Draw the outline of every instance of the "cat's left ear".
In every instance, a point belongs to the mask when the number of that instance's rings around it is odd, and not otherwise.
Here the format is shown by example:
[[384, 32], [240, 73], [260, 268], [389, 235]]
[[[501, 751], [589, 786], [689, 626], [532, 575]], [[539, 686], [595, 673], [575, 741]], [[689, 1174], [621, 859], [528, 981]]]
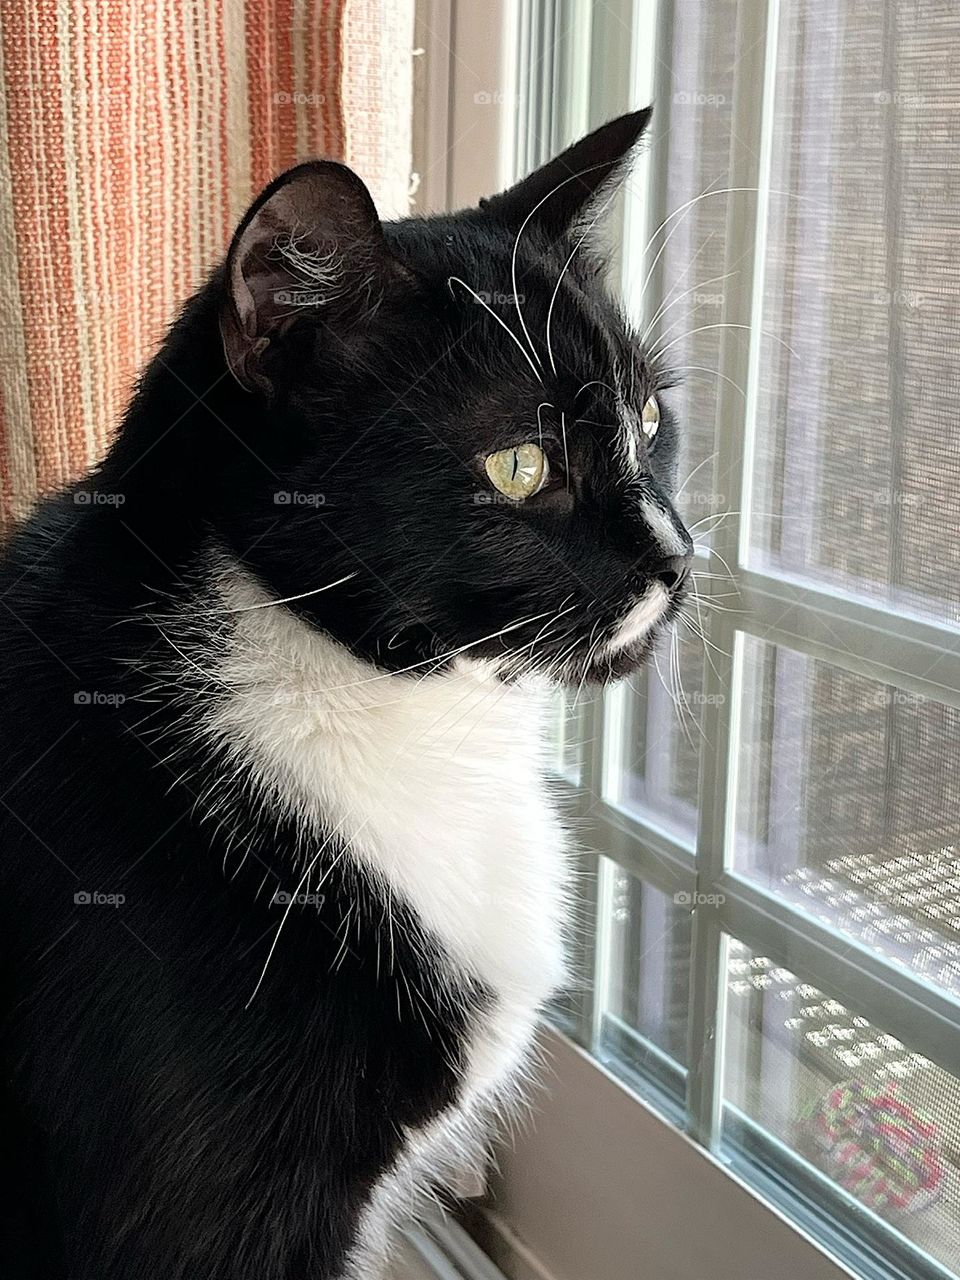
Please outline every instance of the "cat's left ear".
[[573, 145], [507, 190], [480, 203], [489, 213], [512, 226], [519, 227], [528, 219], [556, 237], [591, 216], [602, 196], [621, 178], [633, 151], [647, 127], [652, 116], [652, 108], [648, 107], [611, 120]]
[[374, 203], [363, 181], [347, 167], [333, 161], [315, 161], [296, 166], [272, 182], [251, 206], [235, 233], [225, 264], [225, 294], [220, 311], [220, 328], [227, 365], [243, 388], [270, 391], [271, 382], [264, 370], [264, 354], [300, 319], [310, 313], [326, 321], [334, 332], [342, 332], [373, 312], [388, 283], [403, 271], [389, 253]]

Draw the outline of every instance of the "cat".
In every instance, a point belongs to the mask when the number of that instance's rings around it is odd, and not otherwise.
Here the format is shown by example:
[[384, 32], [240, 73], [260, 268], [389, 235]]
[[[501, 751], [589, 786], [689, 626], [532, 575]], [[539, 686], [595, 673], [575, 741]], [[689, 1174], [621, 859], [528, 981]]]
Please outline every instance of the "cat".
[[390, 1259], [392, 1231], [423, 1199], [481, 1173], [499, 1118], [524, 1092], [537, 1016], [566, 980], [567, 837], [550, 793], [545, 711], [553, 686], [608, 683], [636, 669], [684, 601], [693, 545], [672, 503], [679, 430], [664, 396], [670, 376], [647, 356], [604, 283], [605, 255], [595, 229], [650, 120], [647, 110], [609, 122], [501, 194], [454, 214], [381, 223], [361, 178], [332, 160], [303, 163], [270, 183], [242, 219], [225, 259], [185, 307], [141, 379], [110, 452], [92, 473], [42, 504], [8, 542], [0, 572], [3, 1065], [4, 1196], [0, 1267], [5, 1280], [355, 1280], [379, 1277]]

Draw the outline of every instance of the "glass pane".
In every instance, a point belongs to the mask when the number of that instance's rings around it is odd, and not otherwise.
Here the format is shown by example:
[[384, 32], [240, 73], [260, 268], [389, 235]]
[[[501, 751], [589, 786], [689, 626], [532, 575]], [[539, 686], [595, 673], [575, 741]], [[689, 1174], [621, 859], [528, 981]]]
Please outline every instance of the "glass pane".
[[957, 389], [960, 385], [960, 258], [955, 250], [960, 178], [955, 135], [942, 124], [942, 113], [956, 98], [956, 51], [960, 46], [960, 7], [951, 0], [889, 0], [883, 4], [838, 4], [833, 0], [783, 0], [780, 9], [773, 148], [762, 301], [762, 349], [756, 419], [759, 424], [750, 562], [956, 623], [960, 620], [960, 456], [956, 447]]
[[742, 636], [744, 680], [736, 812], [735, 869], [899, 963], [960, 995], [960, 771], [957, 767], [960, 710], [844, 671], [794, 651]]
[[724, 1099], [803, 1157], [852, 1196], [952, 1270], [960, 1268], [960, 1082], [941, 1068], [766, 956], [755, 954], [739, 941], [731, 939], [730, 948], [724, 1070]]
[[699, 749], [702, 738], [701, 718], [706, 698], [703, 689], [703, 649], [700, 640], [680, 632], [676, 640], [667, 639], [660, 647], [655, 660], [614, 694], [620, 714], [612, 717], [622, 736], [619, 767], [611, 781], [610, 800], [657, 826], [692, 848], [696, 838], [699, 777]]
[[[736, 0], [679, 0], [672, 8], [668, 62], [672, 67], [670, 91], [656, 106], [653, 165], [660, 178], [653, 181], [652, 227], [628, 222], [631, 232], [627, 256], [629, 267], [625, 288], [627, 304], [655, 347], [664, 351], [663, 360], [679, 381], [667, 397], [683, 425], [678, 475], [682, 488], [679, 506], [696, 533], [712, 525], [704, 519], [730, 506], [714, 479], [714, 427], [720, 383], [717, 373], [721, 315], [724, 299], [724, 231], [730, 197], [727, 193], [735, 51]], [[662, 224], [644, 257], [643, 248], [657, 224]]]
[[603, 1014], [601, 1043], [604, 1050], [616, 1057], [643, 1059], [643, 1047], [635, 1042], [638, 1035], [649, 1041], [680, 1065], [687, 1062], [686, 1026], [691, 942], [691, 910], [680, 894], [675, 901], [608, 860], [602, 859], [608, 921], [607, 994]]

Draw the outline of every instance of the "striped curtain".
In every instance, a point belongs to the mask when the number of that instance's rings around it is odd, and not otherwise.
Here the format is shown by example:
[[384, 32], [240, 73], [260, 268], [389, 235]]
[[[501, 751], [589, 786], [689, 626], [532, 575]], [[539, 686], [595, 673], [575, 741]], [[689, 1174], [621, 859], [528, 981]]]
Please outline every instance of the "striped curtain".
[[343, 158], [367, 181], [385, 217], [406, 211], [410, 172], [412, 85], [413, 0], [0, 0], [0, 519], [6, 524], [27, 512], [37, 495], [55, 489], [99, 458], [118, 423], [138, 370], [149, 358], [177, 308], [221, 254], [250, 197], [276, 173], [308, 156]]

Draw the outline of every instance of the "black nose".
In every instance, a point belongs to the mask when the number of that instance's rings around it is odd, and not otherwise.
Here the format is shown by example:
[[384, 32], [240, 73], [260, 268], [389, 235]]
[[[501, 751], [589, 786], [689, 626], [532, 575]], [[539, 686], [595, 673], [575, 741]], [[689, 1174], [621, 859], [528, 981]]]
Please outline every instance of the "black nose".
[[669, 593], [675, 593], [685, 582], [691, 573], [691, 556], [679, 555], [665, 558], [655, 567], [652, 576], [663, 584]]

